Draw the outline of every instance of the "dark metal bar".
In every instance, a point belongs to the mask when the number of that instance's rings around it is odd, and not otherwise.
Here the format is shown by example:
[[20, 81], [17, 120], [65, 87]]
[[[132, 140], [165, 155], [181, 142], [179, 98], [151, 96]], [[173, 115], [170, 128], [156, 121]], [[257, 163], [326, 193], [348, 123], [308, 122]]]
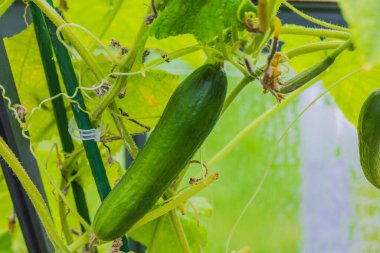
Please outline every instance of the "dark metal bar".
[[[43, 227], [39, 220], [36, 212], [20, 183], [3, 159], [0, 159], [0, 162], [3, 172], [21, 228], [25, 242], [29, 252], [35, 253], [46, 252], [54, 252], [53, 247], [47, 236]], [[37, 164], [29, 149], [29, 141], [23, 137], [21, 129], [11, 112], [7, 109], [7, 103], [0, 95], [0, 134], [4, 139], [19, 159], [33, 182], [35, 184], [47, 203], [45, 194]], [[6, 90], [6, 95], [10, 98], [13, 103], [20, 103], [3, 41], [2, 35], [0, 33], [0, 82]]]

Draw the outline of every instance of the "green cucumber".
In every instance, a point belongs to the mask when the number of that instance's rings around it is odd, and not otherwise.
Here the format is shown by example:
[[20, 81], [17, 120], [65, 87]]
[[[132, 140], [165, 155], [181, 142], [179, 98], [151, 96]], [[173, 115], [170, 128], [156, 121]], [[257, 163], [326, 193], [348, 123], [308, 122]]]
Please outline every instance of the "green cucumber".
[[380, 188], [380, 89], [377, 89], [367, 98], [362, 107], [360, 112], [358, 126], [359, 152], [360, 156], [360, 160], [363, 172], [368, 181], [378, 188]]
[[98, 209], [93, 222], [94, 233], [98, 239], [106, 241], [113, 240], [123, 235], [140, 219], [149, 211], [186, 165], [210, 133], [218, 119], [221, 112], [226, 94], [227, 82], [225, 72], [220, 66], [208, 64], [197, 69], [180, 84], [171, 97], [157, 125], [131, 166], [116, 187], [112, 190]]

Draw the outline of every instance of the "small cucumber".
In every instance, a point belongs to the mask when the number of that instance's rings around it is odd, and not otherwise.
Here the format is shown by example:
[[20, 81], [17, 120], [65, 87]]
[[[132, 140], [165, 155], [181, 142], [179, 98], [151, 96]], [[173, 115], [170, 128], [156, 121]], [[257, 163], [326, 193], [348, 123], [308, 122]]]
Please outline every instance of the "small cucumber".
[[358, 126], [359, 151], [360, 157], [361, 166], [365, 176], [372, 184], [378, 188], [380, 188], [380, 89], [377, 89], [367, 98], [362, 107], [360, 112]]
[[108, 195], [96, 213], [93, 224], [94, 232], [97, 238], [104, 241], [113, 240], [123, 235], [140, 219], [148, 212], [185, 166], [210, 133], [218, 119], [226, 96], [227, 82], [225, 72], [220, 66], [208, 64], [197, 69], [180, 84], [171, 97], [157, 125], [133, 163], [116, 187]]

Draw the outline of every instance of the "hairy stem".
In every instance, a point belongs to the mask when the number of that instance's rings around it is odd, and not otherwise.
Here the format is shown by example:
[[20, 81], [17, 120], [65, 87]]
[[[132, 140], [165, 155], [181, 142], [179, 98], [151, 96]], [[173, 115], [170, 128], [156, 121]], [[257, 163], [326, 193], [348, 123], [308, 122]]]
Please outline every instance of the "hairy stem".
[[289, 59], [297, 56], [315, 52], [318, 51], [331, 49], [335, 49], [339, 46], [342, 45], [342, 41], [330, 41], [326, 42], [320, 42], [312, 43], [288, 50], [285, 54]]
[[46, 231], [49, 238], [58, 252], [62, 252], [66, 253], [70, 252], [62, 240], [57, 231], [55, 226], [52, 221], [49, 211], [41, 195], [36, 186], [35, 186], [17, 158], [2, 138], [0, 136], [0, 155], [10, 167], [19, 180], [24, 189], [31, 201]]
[[332, 30], [328, 29], [313, 28], [309, 28], [297, 26], [290, 25], [286, 25], [282, 27], [281, 34], [303, 35], [315, 36], [322, 37], [331, 37], [345, 40], [351, 37], [350, 32]]

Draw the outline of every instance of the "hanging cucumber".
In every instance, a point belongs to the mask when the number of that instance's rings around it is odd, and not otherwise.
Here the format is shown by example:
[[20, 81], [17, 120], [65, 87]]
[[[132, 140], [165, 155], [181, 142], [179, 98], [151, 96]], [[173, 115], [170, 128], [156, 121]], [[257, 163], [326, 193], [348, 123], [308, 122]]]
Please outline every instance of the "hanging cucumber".
[[372, 184], [378, 188], [380, 188], [380, 89], [373, 92], [366, 100], [363, 105], [360, 112], [358, 126], [359, 150], [361, 166], [365, 176]]
[[227, 80], [224, 70], [220, 66], [208, 64], [197, 69], [180, 84], [171, 97], [164, 111], [162, 116], [147, 142], [136, 158], [134, 162], [118, 184], [110, 193], [101, 205], [97, 212], [93, 223], [94, 233], [98, 239], [106, 241], [115, 239], [123, 235], [140, 219], [148, 212], [185, 166], [210, 133], [218, 119], [226, 96]]

